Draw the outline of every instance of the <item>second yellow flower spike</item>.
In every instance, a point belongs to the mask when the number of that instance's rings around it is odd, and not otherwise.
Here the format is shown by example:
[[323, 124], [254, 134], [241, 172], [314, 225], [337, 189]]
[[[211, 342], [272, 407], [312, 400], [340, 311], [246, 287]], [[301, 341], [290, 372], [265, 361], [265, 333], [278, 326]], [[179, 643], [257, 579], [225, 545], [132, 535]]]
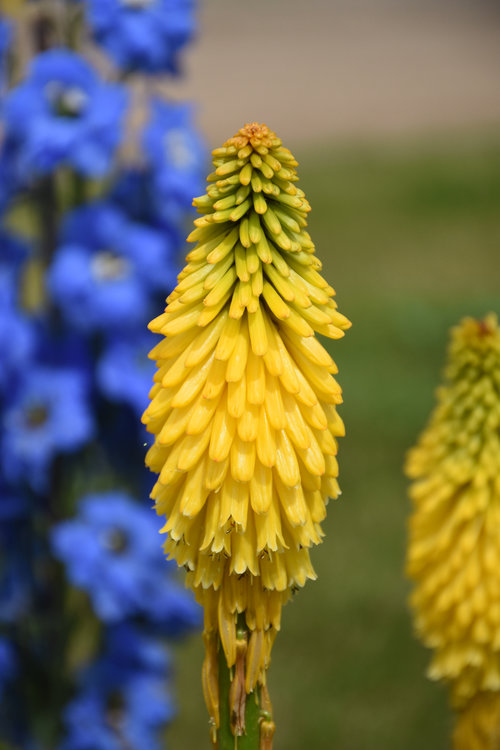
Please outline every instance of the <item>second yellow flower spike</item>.
[[[456, 747], [494, 749], [500, 744], [480, 744], [481, 728], [489, 723], [499, 738], [500, 651], [500, 331], [496, 317], [492, 313], [483, 320], [465, 319], [453, 330], [444, 384], [438, 391], [438, 404], [417, 445], [409, 453], [406, 472], [413, 481], [410, 493], [415, 508], [410, 523], [407, 571], [416, 584], [411, 598], [417, 633], [434, 652], [429, 671], [430, 677], [450, 682], [453, 705], [461, 711], [456, 734]], [[476, 741], [466, 744], [464, 739], [475, 731]]]

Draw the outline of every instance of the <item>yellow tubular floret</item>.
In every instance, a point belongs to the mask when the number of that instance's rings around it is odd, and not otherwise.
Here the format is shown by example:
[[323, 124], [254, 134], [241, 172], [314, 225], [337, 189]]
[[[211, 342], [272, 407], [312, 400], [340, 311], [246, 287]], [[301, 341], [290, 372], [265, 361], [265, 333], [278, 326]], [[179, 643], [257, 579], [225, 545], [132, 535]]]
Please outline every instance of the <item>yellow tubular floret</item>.
[[459, 714], [453, 736], [453, 750], [498, 750], [500, 746], [500, 692], [479, 692]]
[[237, 617], [242, 616], [249, 635], [244, 660], [246, 692], [253, 691], [257, 683], [264, 684], [274, 636], [280, 626], [281, 610], [294, 590], [315, 577], [308, 550], [320, 542], [328, 497], [337, 497], [336, 438], [345, 432], [335, 406], [341, 402], [341, 389], [332, 375], [338, 371], [330, 355], [314, 335], [319, 332], [336, 340], [351, 324], [336, 309], [333, 290], [322, 277], [312, 241], [304, 228], [310, 207], [302, 191], [296, 187], [296, 160], [271, 130], [255, 123], [247, 126], [213, 153], [215, 170], [208, 178], [207, 194], [193, 200], [200, 216], [187, 240], [196, 243], [163, 312], [149, 326], [164, 337], [150, 352], [158, 367], [144, 423], [156, 438], [146, 457], [147, 465], [159, 475], [152, 494], [158, 514], [165, 518], [165, 552], [188, 570], [187, 581], [205, 609], [205, 641], [207, 653], [203, 670], [203, 689], [214, 725], [219, 725], [216, 681], [218, 637], [229, 667], [235, 663], [238, 648]]

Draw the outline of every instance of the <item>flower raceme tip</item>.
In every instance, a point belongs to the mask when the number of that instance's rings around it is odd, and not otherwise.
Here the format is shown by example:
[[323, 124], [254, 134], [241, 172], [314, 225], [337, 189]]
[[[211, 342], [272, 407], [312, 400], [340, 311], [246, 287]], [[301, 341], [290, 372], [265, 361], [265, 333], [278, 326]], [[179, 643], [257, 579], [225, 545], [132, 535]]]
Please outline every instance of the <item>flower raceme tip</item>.
[[315, 576], [308, 550], [320, 542], [328, 497], [338, 497], [337, 437], [344, 435], [344, 427], [335, 407], [342, 401], [335, 362], [313, 334], [317, 333], [338, 340], [351, 325], [334, 302], [334, 291], [318, 272], [322, 269], [312, 241], [305, 229], [310, 208], [302, 190], [296, 186], [296, 159], [267, 126], [251, 123], [213, 152], [214, 172], [207, 177], [207, 193], [193, 201], [200, 215], [187, 241], [195, 243], [163, 313], [150, 323], [151, 330], [165, 336], [150, 353], [158, 368], [143, 421], [156, 438], [147, 455], [147, 465], [159, 475], [152, 493], [158, 515], [165, 516], [165, 552], [188, 570], [187, 581], [205, 610], [205, 642], [208, 650], [203, 672], [204, 692], [214, 724], [218, 725], [216, 674], [216, 642], [220, 638], [228, 666], [235, 666], [240, 638], [236, 636], [238, 615], [248, 631], [244, 676], [246, 693], [264, 682], [272, 644], [280, 625], [281, 608], [293, 591]]

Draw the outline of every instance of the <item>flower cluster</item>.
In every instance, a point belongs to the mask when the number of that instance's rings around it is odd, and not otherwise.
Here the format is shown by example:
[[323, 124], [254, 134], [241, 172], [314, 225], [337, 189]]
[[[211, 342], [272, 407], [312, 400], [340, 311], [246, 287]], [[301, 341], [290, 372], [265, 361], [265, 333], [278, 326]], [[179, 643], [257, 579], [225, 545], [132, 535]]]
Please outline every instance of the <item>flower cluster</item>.
[[408, 574], [416, 584], [411, 598], [417, 633], [434, 652], [429, 671], [430, 677], [450, 682], [453, 703], [461, 712], [456, 734], [456, 748], [492, 748], [498, 746], [471, 739], [476, 734], [479, 739], [483, 730], [498, 739], [500, 728], [500, 550], [498, 542], [500, 533], [500, 374], [500, 330], [496, 317], [491, 314], [483, 320], [465, 319], [453, 330], [444, 385], [437, 391], [438, 402], [427, 427], [408, 457], [406, 471], [413, 481], [410, 493], [415, 508], [411, 518], [407, 564]]
[[[315, 336], [315, 332], [339, 340], [351, 324], [337, 309], [333, 290], [318, 272], [322, 267], [306, 229], [309, 205], [297, 182], [295, 158], [268, 127], [252, 123], [213, 152], [215, 170], [208, 178], [207, 194], [193, 201], [201, 215], [188, 239], [196, 243], [162, 314], [153, 320], [149, 328], [165, 337], [150, 353], [158, 367], [144, 422], [156, 439], [147, 456], [148, 466], [159, 475], [152, 494], [158, 514], [165, 516], [166, 554], [188, 569], [187, 580], [205, 611], [205, 640], [207, 651], [203, 674], [205, 697], [214, 726], [219, 726], [216, 678], [217, 642], [220, 637], [228, 668], [246, 659], [243, 673], [237, 667], [233, 695], [252, 692], [265, 678], [273, 640], [280, 627], [281, 610], [293, 591], [315, 576], [308, 550], [320, 542], [328, 498], [339, 496], [336, 438], [344, 434], [344, 427], [335, 407], [341, 402], [341, 390], [333, 375], [338, 368]], [[236, 718], [234, 734], [243, 734], [243, 727]], [[248, 631], [248, 642], [238, 634], [242, 627]]]
[[174, 708], [168, 689], [169, 666], [165, 650], [155, 639], [145, 637], [137, 628], [122, 624], [109, 629], [103, 651], [99, 659], [79, 675], [79, 694], [66, 706], [63, 719], [68, 733], [60, 750], [92, 750], [103, 747], [107, 750], [122, 750], [123, 746], [153, 750], [160, 750], [158, 731], [173, 716]]
[[[132, 88], [139, 73], [175, 73], [178, 53], [194, 30], [192, 1], [131, 3], [84, 0], [80, 3], [34, 4], [10, 21], [0, 20], [0, 418], [3, 426], [0, 442], [0, 737], [9, 747], [96, 750], [157, 748], [161, 731], [173, 712], [166, 641], [200, 625], [200, 608], [178, 579], [175, 565], [165, 562], [152, 509], [137, 500], [150, 492], [150, 479], [144, 467], [145, 436], [138, 424], [154, 370], [146, 355], [154, 339], [144, 330], [165, 290], [175, 286], [180, 240], [193, 194], [200, 190], [204, 151], [189, 107], [152, 97], [146, 126], [138, 133], [127, 127], [134, 120]], [[111, 76], [96, 66], [89, 39], [123, 69]], [[135, 139], [136, 160], [121, 158], [130, 137]]]
[[193, 35], [195, 27], [194, 22], [194, 0], [87, 0], [87, 15], [89, 26], [96, 40], [121, 69], [149, 72], [176, 72], [178, 68], [177, 60], [179, 51]]

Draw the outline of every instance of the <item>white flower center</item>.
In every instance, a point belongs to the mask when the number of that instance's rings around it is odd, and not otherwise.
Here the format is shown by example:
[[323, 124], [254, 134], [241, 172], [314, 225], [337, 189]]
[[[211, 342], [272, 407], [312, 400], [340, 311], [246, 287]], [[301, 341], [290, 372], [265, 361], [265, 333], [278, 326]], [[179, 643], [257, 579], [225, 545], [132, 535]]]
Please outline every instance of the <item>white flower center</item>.
[[130, 274], [131, 266], [130, 262], [125, 258], [109, 250], [104, 250], [97, 253], [91, 260], [91, 273], [95, 280], [99, 282], [104, 282], [124, 279]]
[[167, 132], [164, 137], [164, 146], [167, 159], [176, 169], [187, 169], [195, 166], [196, 158], [189, 147], [188, 140], [185, 133], [182, 129], [172, 129]]
[[88, 99], [88, 95], [80, 88], [76, 87], [65, 87], [60, 81], [50, 81], [45, 87], [45, 93], [49, 102], [57, 114], [64, 117], [77, 117], [82, 113], [86, 106]]
[[124, 531], [118, 528], [111, 528], [102, 533], [100, 539], [102, 547], [114, 553], [119, 554], [124, 552], [128, 546], [128, 540]]

